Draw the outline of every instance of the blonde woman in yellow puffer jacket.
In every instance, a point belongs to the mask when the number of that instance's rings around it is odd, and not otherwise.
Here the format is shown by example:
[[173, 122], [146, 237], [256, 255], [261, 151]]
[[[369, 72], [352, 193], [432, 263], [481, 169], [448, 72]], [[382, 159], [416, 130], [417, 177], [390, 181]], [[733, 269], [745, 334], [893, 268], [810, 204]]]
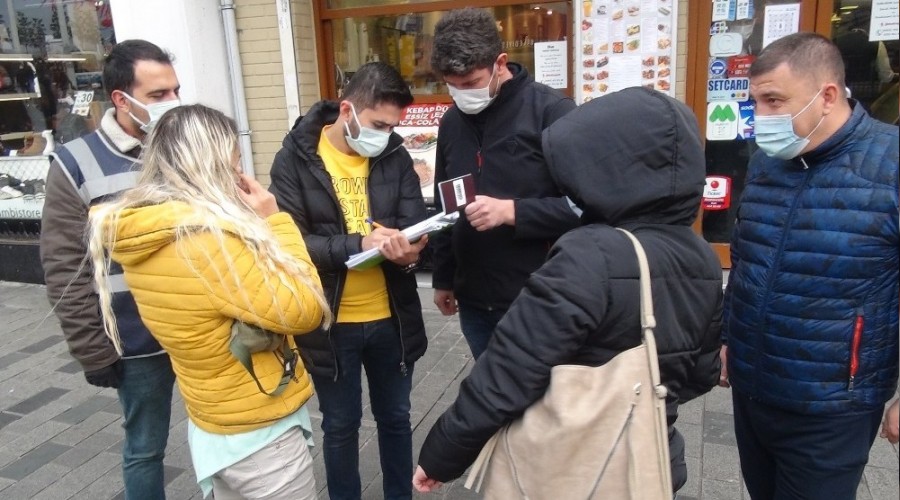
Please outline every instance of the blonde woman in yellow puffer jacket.
[[[169, 354], [189, 418], [189, 440], [195, 471], [205, 496], [214, 490], [216, 498], [271, 498], [312, 499], [316, 497], [311, 458], [307, 446], [312, 430], [304, 404], [314, 392], [309, 377], [301, 363], [283, 392], [273, 397], [265, 394], [229, 349], [232, 324], [236, 319], [286, 337], [289, 346], [296, 347], [292, 335], [304, 334], [330, 322], [331, 316], [318, 277], [299, 232], [289, 215], [279, 212], [273, 197], [250, 177], [240, 173], [236, 128], [231, 120], [218, 111], [199, 105], [171, 109], [162, 117], [148, 138], [138, 184], [113, 202], [97, 206], [91, 212], [90, 251], [107, 334], [121, 353], [121, 342], [111, 309], [110, 260], [123, 267], [125, 283], [132, 293], [144, 324]], [[268, 392], [278, 386], [286, 367], [273, 351], [252, 354], [253, 368], [261, 386]]]

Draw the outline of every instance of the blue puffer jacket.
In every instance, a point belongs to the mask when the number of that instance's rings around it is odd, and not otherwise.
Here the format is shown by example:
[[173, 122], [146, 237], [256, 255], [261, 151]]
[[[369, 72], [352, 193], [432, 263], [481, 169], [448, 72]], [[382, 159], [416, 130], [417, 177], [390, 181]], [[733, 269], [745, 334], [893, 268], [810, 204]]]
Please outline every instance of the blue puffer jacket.
[[856, 103], [848, 122], [818, 148], [794, 160], [785, 161], [767, 157], [760, 150], [751, 160], [731, 248], [732, 264], [724, 311], [724, 339], [728, 346], [729, 378], [734, 389], [771, 406], [806, 414], [849, 414], [877, 410], [894, 394], [898, 373], [898, 249], [900, 243], [898, 206], [898, 128], [875, 121]]

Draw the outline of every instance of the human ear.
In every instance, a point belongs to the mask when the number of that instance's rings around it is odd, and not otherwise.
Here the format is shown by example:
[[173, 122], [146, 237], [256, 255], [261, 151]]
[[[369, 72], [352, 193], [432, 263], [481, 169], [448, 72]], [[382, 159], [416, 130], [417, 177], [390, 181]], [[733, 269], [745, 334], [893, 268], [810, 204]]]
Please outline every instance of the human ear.
[[843, 98], [841, 89], [834, 83], [827, 83], [822, 91], [824, 101], [823, 110], [823, 114], [827, 115], [834, 110], [839, 100]]

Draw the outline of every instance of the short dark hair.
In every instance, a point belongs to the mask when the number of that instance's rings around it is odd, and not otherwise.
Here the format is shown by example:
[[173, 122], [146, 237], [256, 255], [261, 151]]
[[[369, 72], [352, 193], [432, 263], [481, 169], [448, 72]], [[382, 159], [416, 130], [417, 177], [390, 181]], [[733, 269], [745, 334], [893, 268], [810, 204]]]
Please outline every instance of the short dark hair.
[[474, 70], [492, 66], [502, 51], [502, 43], [495, 19], [492, 14], [482, 9], [466, 8], [449, 12], [438, 22], [435, 28], [431, 61], [432, 69], [440, 75], [463, 76]]
[[121, 42], [114, 46], [105, 60], [103, 71], [103, 83], [107, 93], [111, 94], [114, 90], [118, 90], [130, 93], [135, 83], [134, 67], [137, 62], [145, 60], [171, 65], [173, 61], [172, 55], [150, 42], [138, 39], [134, 39]]
[[829, 39], [819, 34], [805, 32], [788, 35], [773, 42], [766, 47], [752, 64], [750, 70], [750, 77], [762, 75], [772, 71], [783, 63], [787, 63], [793, 73], [800, 76], [812, 78], [819, 84], [829, 81], [833, 82], [842, 90], [845, 86], [845, 69], [841, 54], [837, 46]]
[[371, 62], [360, 67], [354, 74], [348, 83], [341, 98], [352, 102], [358, 111], [365, 109], [370, 109], [380, 104], [393, 104], [403, 109], [413, 103], [413, 97], [407, 84], [396, 69], [383, 62]]

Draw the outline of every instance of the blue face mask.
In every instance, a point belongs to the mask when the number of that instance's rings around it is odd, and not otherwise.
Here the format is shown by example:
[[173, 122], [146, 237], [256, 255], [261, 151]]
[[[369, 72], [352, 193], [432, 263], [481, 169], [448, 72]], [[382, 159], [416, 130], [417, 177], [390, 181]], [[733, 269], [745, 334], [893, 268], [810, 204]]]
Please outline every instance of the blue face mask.
[[794, 115], [787, 114], [766, 116], [756, 115], [754, 124], [756, 143], [768, 156], [786, 160], [794, 158], [800, 154], [809, 143], [809, 138], [818, 128], [824, 120], [824, 114], [813, 130], [805, 137], [798, 137], [793, 128], [793, 119], [807, 110], [822, 92], [822, 88], [801, 111]]
[[384, 132], [367, 127], [363, 127], [360, 122], [354, 105], [350, 103], [353, 117], [359, 130], [358, 137], [354, 138], [347, 123], [344, 123], [345, 132], [345, 136], [348, 146], [358, 153], [361, 157], [374, 157], [384, 151], [389, 141], [391, 134], [390, 132]]

